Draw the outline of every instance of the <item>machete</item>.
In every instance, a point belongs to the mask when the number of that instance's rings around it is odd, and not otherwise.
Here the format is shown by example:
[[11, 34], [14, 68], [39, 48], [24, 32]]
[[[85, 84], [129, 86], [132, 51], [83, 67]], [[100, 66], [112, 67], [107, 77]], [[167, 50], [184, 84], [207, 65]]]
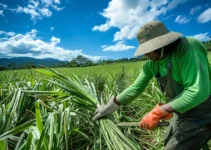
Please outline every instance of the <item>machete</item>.
[[[121, 122], [115, 125], [118, 125], [116, 126], [123, 127], [134, 127], [132, 126], [137, 127], [135, 126], [139, 127], [140, 122]], [[158, 122], [160, 123], [156, 126], [162, 127], [163, 126], [169, 126], [169, 122]]]

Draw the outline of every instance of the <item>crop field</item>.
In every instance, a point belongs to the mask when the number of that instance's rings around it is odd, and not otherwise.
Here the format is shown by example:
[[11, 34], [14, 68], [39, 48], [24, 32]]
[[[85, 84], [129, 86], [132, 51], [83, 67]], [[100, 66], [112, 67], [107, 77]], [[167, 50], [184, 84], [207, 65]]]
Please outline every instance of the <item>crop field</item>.
[[142, 130], [137, 127], [120, 127], [116, 125], [120, 122], [138, 122], [146, 112], [150, 111], [156, 104], [161, 102], [165, 103], [165, 98], [159, 89], [155, 80], [153, 79], [141, 95], [129, 105], [121, 107], [121, 109], [114, 113], [105, 117], [98, 121], [91, 121], [97, 105], [105, 103], [112, 95], [116, 95], [121, 92], [135, 80], [144, 62], [129, 62], [125, 63], [118, 63], [106, 65], [101, 65], [89, 67], [73, 68], [57, 68], [55, 69], [47, 68], [26, 70], [0, 71], [0, 150], [141, 150], [159, 150], [163, 148], [162, 141], [162, 135], [167, 127], [157, 127], [154, 131]]

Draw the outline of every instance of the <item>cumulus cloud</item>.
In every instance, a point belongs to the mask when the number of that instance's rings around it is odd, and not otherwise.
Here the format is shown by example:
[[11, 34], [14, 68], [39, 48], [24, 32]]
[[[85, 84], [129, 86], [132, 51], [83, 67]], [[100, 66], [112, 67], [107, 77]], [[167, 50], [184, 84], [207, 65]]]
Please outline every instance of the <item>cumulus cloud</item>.
[[197, 19], [198, 22], [201, 23], [205, 23], [211, 21], [211, 8], [209, 8], [206, 10], [202, 13], [201, 13]]
[[105, 23], [107, 24], [103, 24], [99, 26], [94, 26], [93, 30], [92, 28], [93, 31], [98, 30], [104, 32], [110, 29], [111, 25], [110, 27], [109, 23]]
[[56, 44], [60, 43], [60, 38], [55, 38], [57, 37], [52, 36], [51, 41], [53, 45], [58, 45]]
[[65, 7], [61, 7], [57, 6], [60, 5], [60, 0], [29, 0], [27, 6], [19, 6], [18, 4], [17, 8], [9, 8], [7, 9], [17, 13], [24, 13], [30, 15], [32, 20], [35, 21], [44, 17], [51, 17], [53, 13], [52, 12], [50, 9], [53, 8], [55, 10], [60, 11]]
[[57, 45], [61, 42], [60, 38], [59, 38], [52, 36], [51, 40], [49, 42], [45, 42], [38, 38], [37, 35], [37, 30], [33, 29], [30, 31], [23, 35], [24, 34], [17, 34], [13, 32], [10, 32], [0, 31], [0, 55], [2, 58], [13, 57], [31, 57], [40, 59], [47, 58], [52, 58], [56, 59], [69, 61], [75, 58], [79, 55], [81, 55], [88, 58], [93, 60], [96, 61], [103, 58], [100, 56], [90, 56], [83, 53], [82, 54], [82, 49], [71, 50], [69, 49], [65, 49]]
[[100, 13], [106, 20], [104, 24], [94, 26], [92, 29], [94, 31], [100, 31], [104, 32], [109, 30], [109, 29], [114, 27], [115, 28], [119, 29], [120, 30], [116, 32], [114, 36], [114, 41], [120, 41], [126, 39], [130, 39], [134, 38], [139, 28], [144, 24], [149, 21], [157, 19], [160, 15], [163, 15], [168, 11], [183, 3], [188, 0], [173, 0], [169, 2], [168, 0], [111, 0], [108, 5], [108, 7], [103, 10], [104, 11]]
[[133, 46], [129, 46], [125, 45], [123, 41], [118, 42], [116, 45], [109, 46], [111, 45], [105, 45], [101, 46], [102, 50], [105, 51], [129, 51], [127, 50], [132, 49], [136, 48]]
[[85, 57], [91, 60], [96, 62], [97, 61], [102, 60], [108, 58], [105, 56], [93, 56], [87, 55], [82, 53], [81, 55], [80, 53], [80, 55]]
[[193, 8], [191, 8], [190, 15], [193, 15], [194, 14], [202, 9], [202, 7], [203, 6], [199, 5]]
[[196, 35], [192, 35], [193, 37], [201, 41], [207, 41], [211, 40], [210, 35], [209, 37], [208, 32], [204, 33], [201, 33]]
[[180, 24], [184, 24], [188, 23], [191, 19], [186, 17], [187, 16], [185, 16], [179, 15], [181, 16], [177, 16], [175, 20], [175, 22], [179, 23]]

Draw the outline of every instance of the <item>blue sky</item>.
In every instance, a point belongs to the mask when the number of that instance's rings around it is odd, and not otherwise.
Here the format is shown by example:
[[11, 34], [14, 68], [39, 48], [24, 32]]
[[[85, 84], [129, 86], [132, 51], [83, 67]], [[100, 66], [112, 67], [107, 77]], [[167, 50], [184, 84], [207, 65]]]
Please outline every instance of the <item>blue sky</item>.
[[69, 61], [81, 54], [93, 60], [106, 59], [110, 59], [131, 58], [139, 44], [136, 38], [136, 34], [140, 27], [147, 22], [153, 20], [160, 20], [164, 22], [169, 30], [183, 33], [186, 36], [192, 36], [202, 41], [206, 41], [210, 40], [211, 32], [211, 0], [109, 0], [25, 0], [0, 0], [0, 58], [23, 57], [46, 58], [52, 58]]

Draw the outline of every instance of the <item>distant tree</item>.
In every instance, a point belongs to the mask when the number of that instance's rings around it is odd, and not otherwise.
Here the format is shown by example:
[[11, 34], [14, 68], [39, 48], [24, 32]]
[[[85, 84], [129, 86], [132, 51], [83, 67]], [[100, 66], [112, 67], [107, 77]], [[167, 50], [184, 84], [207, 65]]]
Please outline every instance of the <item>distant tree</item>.
[[129, 61], [133, 61], [134, 62], [138, 60], [138, 58], [133, 57], [129, 59]]
[[77, 63], [75, 59], [74, 59], [66, 64], [68, 65], [66, 66], [71, 67], [77, 67]]
[[117, 62], [126, 62], [130, 60], [127, 58], [122, 58], [114, 61]]
[[53, 67], [67, 67], [67, 63], [63, 62], [59, 62], [58, 64]]
[[104, 61], [106, 64], [110, 64], [116, 61], [110, 59], [108, 60], [104, 60]]
[[6, 70], [6, 67], [2, 66], [0, 66], [0, 71]]
[[36, 68], [36, 65], [32, 64], [31, 63], [31, 68]]
[[88, 58], [81, 55], [80, 55], [76, 58], [76, 62], [81, 66], [89, 66], [93, 65], [93, 61]]
[[128, 60], [128, 58], [123, 58], [121, 59], [123, 62], [127, 62]]
[[33, 68], [37, 68], [35, 67], [37, 66], [32, 63], [27, 63], [23, 65], [23, 68], [28, 69]]
[[72, 67], [87, 66], [92, 66], [94, 64], [93, 61], [88, 58], [81, 55], [78, 56], [67, 64], [69, 65], [67, 66]]
[[105, 65], [106, 64], [104, 60], [98, 60], [96, 63], [96, 65]]
[[210, 41], [204, 42], [202, 42], [205, 46], [207, 50], [207, 51], [211, 51], [211, 39]]
[[16, 65], [15, 62], [12, 62], [8, 64], [8, 69], [16, 69]]

